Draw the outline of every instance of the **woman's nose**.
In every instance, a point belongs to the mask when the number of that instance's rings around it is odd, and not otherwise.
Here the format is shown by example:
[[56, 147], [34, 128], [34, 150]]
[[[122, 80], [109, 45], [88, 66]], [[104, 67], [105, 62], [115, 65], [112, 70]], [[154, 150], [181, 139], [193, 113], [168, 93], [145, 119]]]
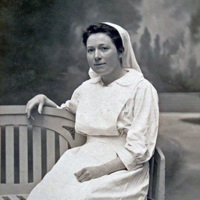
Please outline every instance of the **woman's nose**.
[[100, 52], [98, 51], [100, 50], [96, 50], [94, 56], [95, 61], [97, 61], [101, 59], [102, 57]]

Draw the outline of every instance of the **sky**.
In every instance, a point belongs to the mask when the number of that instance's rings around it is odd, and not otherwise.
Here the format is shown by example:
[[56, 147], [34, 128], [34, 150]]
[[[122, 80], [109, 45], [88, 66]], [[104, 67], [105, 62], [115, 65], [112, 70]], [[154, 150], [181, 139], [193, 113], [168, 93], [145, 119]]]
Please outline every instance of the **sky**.
[[[145, 26], [147, 26], [151, 32], [152, 36], [156, 36], [155, 35], [160, 33], [162, 41], [175, 36], [176, 35], [177, 35], [184, 30], [189, 22], [190, 18], [190, 13], [186, 12], [179, 8], [181, 10], [177, 12], [179, 5], [174, 5], [174, 3], [168, 3], [171, 1], [167, 0], [168, 4], [163, 0], [143, 0], [141, 11], [143, 18], [140, 30], [137, 32], [141, 32]], [[181, 19], [181, 23], [179, 23], [180, 21]]]

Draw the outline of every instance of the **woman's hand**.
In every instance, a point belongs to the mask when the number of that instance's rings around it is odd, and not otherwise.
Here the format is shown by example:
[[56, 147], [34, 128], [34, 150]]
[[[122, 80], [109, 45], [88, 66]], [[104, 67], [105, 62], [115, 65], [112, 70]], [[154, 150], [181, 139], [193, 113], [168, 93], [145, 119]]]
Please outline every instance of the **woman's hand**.
[[38, 112], [41, 113], [44, 105], [45, 103], [45, 101], [47, 97], [45, 95], [41, 94], [40, 94], [38, 95], [37, 95], [30, 100], [28, 102], [26, 106], [27, 119], [28, 118], [32, 117], [30, 118], [34, 119], [33, 118], [31, 115], [32, 109], [36, 106], [38, 106]]
[[104, 165], [99, 165], [101, 166], [87, 167], [86, 167], [74, 174], [79, 182], [89, 181], [89, 180], [101, 177], [102, 176], [107, 175], [107, 171]]
[[107, 175], [120, 170], [127, 170], [125, 166], [122, 162], [119, 157], [116, 157], [116, 158], [108, 162], [103, 164], [104, 165], [89, 167], [83, 168], [83, 169], [76, 173], [75, 174], [76, 177], [79, 182], [89, 181], [89, 180], [101, 177], [102, 176]]
[[26, 106], [26, 110], [27, 116], [28, 118], [32, 117], [30, 118], [34, 119], [31, 115], [32, 109], [36, 106], [38, 106], [38, 111], [41, 115], [42, 110], [44, 105], [52, 107], [56, 107], [55, 108], [59, 106], [54, 102], [44, 95], [42, 94], [38, 94], [40, 95], [37, 95], [30, 100], [28, 102]]

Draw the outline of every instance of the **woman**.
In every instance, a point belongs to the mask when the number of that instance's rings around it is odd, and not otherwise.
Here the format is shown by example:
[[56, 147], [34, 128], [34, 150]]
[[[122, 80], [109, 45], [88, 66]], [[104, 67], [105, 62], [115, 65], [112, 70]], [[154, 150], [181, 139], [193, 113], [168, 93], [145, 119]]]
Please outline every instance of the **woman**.
[[64, 154], [53, 168], [33, 190], [29, 196], [28, 200], [34, 200], [38, 199], [47, 200], [87, 200], [104, 199], [145, 200], [148, 192], [149, 176], [148, 161], [153, 154], [156, 142], [158, 125], [158, 100], [156, 91], [152, 85], [143, 77], [134, 55], [129, 35], [126, 30], [119, 26], [111, 23], [101, 23], [89, 26], [83, 36], [83, 42], [87, 50], [87, 58], [90, 69], [89, 72], [91, 79], [86, 81], [76, 89], [71, 99], [59, 107], [52, 101], [43, 95], [38, 95], [28, 102], [27, 107], [27, 116], [31, 117], [31, 109], [38, 104], [38, 111], [41, 112], [43, 105], [46, 105], [68, 110], [76, 114], [76, 122], [75, 126], [76, 132], [87, 136], [87, 141], [83, 146], [68, 150]]

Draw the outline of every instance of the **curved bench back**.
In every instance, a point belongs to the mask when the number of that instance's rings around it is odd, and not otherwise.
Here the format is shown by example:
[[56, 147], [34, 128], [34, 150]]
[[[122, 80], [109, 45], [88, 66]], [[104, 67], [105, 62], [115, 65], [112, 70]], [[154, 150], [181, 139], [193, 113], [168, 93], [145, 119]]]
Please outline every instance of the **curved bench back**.
[[34, 120], [30, 119], [27, 119], [25, 112], [25, 106], [0, 106], [0, 195], [5, 194], [13, 194], [22, 193], [28, 194], [32, 189], [52, 167], [66, 150], [70, 148], [82, 145], [85, 141], [84, 137], [75, 133], [74, 126], [74, 115], [65, 110], [61, 110], [45, 106], [41, 115], [36, 112], [34, 114]]

